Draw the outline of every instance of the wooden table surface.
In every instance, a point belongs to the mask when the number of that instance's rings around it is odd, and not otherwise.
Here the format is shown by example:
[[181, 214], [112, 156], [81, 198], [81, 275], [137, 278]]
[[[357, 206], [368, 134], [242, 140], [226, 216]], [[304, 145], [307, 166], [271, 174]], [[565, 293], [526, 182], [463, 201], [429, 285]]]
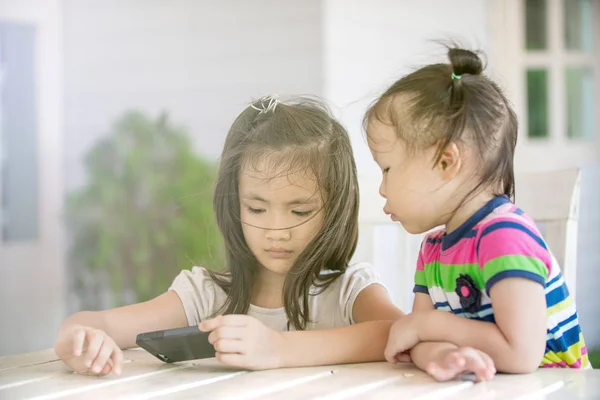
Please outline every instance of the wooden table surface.
[[410, 364], [394, 366], [384, 363], [375, 363], [274, 370], [255, 372], [241, 371], [223, 367], [214, 359], [175, 364], [164, 364], [141, 349], [125, 351], [126, 362], [121, 376], [92, 377], [79, 375], [71, 371], [57, 358], [52, 349], [0, 358], [0, 399], [152, 399], [156, 398], [177, 399], [328, 399], [446, 399], [450, 400], [485, 399], [549, 399], [553, 400], [584, 399], [600, 399], [600, 370], [584, 371], [560, 369], [543, 370], [527, 375], [497, 375], [492, 381], [478, 384], [460, 380], [439, 384]]

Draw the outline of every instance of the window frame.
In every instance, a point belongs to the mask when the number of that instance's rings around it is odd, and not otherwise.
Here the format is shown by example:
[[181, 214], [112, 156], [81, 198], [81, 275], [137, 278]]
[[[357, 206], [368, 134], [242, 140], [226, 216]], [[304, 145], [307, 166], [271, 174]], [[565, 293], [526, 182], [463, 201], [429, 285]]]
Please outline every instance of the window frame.
[[[519, 119], [519, 132], [516, 158], [517, 168], [523, 170], [542, 170], [550, 168], [567, 168], [600, 161], [600, 22], [600, 1], [592, 0], [594, 28], [593, 51], [588, 55], [564, 49], [564, 15], [563, 0], [547, 0], [548, 24], [548, 49], [544, 51], [526, 51], [525, 12], [525, 2], [521, 0], [500, 0], [488, 2], [489, 62], [487, 73], [499, 83], [513, 105]], [[567, 136], [567, 124], [565, 66], [591, 65], [594, 79], [594, 93], [593, 138], [571, 138]], [[549, 136], [542, 138], [528, 137], [527, 92], [526, 70], [532, 67], [540, 67], [547, 68], [549, 76], [548, 94], [549, 98]]]

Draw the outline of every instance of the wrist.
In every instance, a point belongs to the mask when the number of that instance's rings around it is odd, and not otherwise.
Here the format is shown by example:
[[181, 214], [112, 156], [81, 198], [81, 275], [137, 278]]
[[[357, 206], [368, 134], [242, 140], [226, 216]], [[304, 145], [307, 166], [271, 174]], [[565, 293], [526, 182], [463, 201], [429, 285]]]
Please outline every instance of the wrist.
[[275, 348], [276, 368], [287, 368], [293, 365], [291, 361], [290, 361], [293, 357], [292, 353], [293, 349], [292, 337], [291, 332], [275, 332]]
[[435, 339], [429, 336], [431, 332], [430, 325], [431, 327], [430, 321], [434, 314], [435, 310], [430, 311], [422, 311], [414, 314], [415, 316], [415, 322], [418, 340], [422, 342], [425, 341], [434, 341]]

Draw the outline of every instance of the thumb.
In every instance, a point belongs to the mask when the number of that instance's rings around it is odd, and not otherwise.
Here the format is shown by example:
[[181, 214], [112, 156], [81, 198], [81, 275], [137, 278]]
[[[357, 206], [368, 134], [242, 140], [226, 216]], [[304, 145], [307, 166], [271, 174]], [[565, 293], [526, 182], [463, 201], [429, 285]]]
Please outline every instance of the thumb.
[[395, 365], [398, 361], [397, 356], [401, 356], [401, 354], [404, 349], [402, 349], [398, 348], [397, 343], [391, 338], [390, 338], [384, 352], [385, 359], [390, 363]]
[[200, 331], [207, 332], [213, 331], [221, 325], [223, 320], [221, 316], [218, 316], [218, 317], [201, 321], [198, 327]]
[[397, 362], [401, 362], [408, 363], [412, 362], [412, 359], [409, 352], [404, 352], [399, 354], [395, 357]]

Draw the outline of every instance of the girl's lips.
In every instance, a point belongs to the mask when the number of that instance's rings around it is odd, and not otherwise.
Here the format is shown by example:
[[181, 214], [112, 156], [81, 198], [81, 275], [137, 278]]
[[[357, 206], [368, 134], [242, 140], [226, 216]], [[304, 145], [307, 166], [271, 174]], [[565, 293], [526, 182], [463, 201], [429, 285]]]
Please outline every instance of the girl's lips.
[[267, 252], [271, 257], [276, 258], [285, 258], [289, 257], [292, 253], [292, 251], [290, 250], [285, 249], [281, 248], [269, 248], [271, 249], [267, 249]]

